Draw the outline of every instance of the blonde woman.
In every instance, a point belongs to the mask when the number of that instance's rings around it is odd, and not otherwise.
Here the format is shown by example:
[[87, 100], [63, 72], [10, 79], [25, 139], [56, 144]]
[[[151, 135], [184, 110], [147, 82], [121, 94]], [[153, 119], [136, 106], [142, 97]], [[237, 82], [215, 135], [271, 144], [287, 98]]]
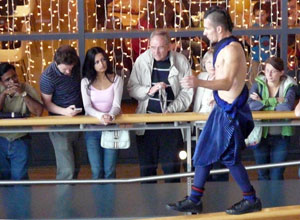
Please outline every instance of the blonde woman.
[[[215, 103], [213, 95], [213, 90], [206, 88], [202, 87], [198, 87], [195, 94], [194, 99], [194, 103], [193, 110], [194, 112], [205, 113], [210, 113], [214, 107]], [[204, 80], [211, 80], [215, 79], [215, 69], [213, 66], [213, 50], [208, 50], [203, 57], [202, 61], [201, 62], [202, 68], [205, 72], [201, 72], [198, 76], [199, 79]], [[227, 175], [229, 174], [220, 174], [216, 175], [212, 175], [208, 177], [208, 181], [228, 181], [229, 176]], [[213, 169], [226, 168], [221, 163], [217, 162], [213, 164]]]
[[[195, 112], [206, 113], [211, 112], [212, 109], [214, 105], [213, 90], [202, 87], [198, 87], [195, 94], [193, 111]], [[204, 80], [213, 80], [215, 77], [215, 69], [213, 66], [213, 50], [208, 50], [203, 57], [201, 64], [202, 64], [202, 68], [205, 72], [201, 72], [198, 76], [199, 79]]]

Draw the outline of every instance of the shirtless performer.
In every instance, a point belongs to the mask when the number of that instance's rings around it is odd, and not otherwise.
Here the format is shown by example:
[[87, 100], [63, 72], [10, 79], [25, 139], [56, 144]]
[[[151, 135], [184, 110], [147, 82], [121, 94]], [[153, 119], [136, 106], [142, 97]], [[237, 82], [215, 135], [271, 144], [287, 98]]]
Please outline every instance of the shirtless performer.
[[195, 170], [194, 182], [192, 188], [191, 195], [181, 201], [167, 205], [168, 209], [184, 212], [200, 213], [202, 210], [202, 205], [201, 198], [204, 192], [204, 185], [214, 162], [219, 161], [227, 167], [243, 192], [243, 199], [226, 210], [226, 214], [242, 214], [251, 212], [260, 211], [262, 206], [260, 199], [256, 197], [255, 191], [250, 182], [246, 171], [241, 162], [241, 151], [245, 146], [244, 140], [249, 134], [254, 126], [251, 112], [247, 104], [248, 94], [248, 90], [245, 85], [246, 71], [246, 62], [243, 47], [232, 34], [233, 24], [229, 15], [226, 11], [218, 7], [212, 7], [206, 13], [204, 17], [204, 34], [209, 39], [211, 43], [215, 43], [214, 50], [213, 62], [215, 69], [215, 80], [209, 81], [205, 80], [201, 80], [194, 76], [189, 76], [182, 79], [181, 84], [184, 88], [189, 88], [204, 87], [214, 90], [213, 94], [216, 104], [199, 138], [193, 158], [193, 163]]

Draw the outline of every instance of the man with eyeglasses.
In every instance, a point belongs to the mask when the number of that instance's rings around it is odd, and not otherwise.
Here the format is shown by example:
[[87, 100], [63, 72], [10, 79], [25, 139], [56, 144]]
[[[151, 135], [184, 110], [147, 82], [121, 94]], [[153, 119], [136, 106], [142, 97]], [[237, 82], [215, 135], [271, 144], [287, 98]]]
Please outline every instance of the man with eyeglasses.
[[[148, 114], [183, 112], [188, 109], [192, 101], [193, 89], [185, 89], [180, 86], [180, 81], [183, 77], [191, 75], [191, 67], [185, 56], [177, 52], [171, 51], [171, 42], [168, 32], [164, 31], [153, 31], [149, 40], [150, 44], [150, 48], [138, 57], [133, 67], [128, 84], [129, 95], [138, 101], [138, 105], [136, 113], [150, 113]], [[183, 141], [180, 129], [165, 129], [163, 130], [155, 130], [137, 131], [137, 143], [140, 166], [140, 172], [142, 177], [147, 176], [156, 176], [158, 163], [160, 161], [165, 175], [166, 174], [180, 173], [179, 151], [183, 148]], [[165, 182], [179, 182], [181, 179], [172, 179]], [[154, 181], [148, 181], [153, 183]]]

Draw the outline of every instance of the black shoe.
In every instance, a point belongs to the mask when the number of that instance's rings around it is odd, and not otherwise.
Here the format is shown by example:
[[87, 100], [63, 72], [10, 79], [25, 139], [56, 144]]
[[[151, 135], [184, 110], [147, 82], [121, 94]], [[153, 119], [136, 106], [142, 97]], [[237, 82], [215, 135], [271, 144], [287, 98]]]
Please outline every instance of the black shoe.
[[244, 199], [237, 203], [233, 205], [233, 206], [226, 210], [226, 213], [229, 214], [235, 215], [248, 213], [253, 212], [261, 211], [262, 207], [262, 206], [261, 202], [259, 198], [256, 198], [255, 202], [253, 203], [252, 203], [248, 200]]
[[184, 200], [176, 202], [176, 203], [167, 204], [167, 209], [175, 210], [176, 211], [184, 212], [201, 213], [202, 211], [202, 203], [200, 200], [197, 204], [190, 200], [189, 200], [187, 196]]

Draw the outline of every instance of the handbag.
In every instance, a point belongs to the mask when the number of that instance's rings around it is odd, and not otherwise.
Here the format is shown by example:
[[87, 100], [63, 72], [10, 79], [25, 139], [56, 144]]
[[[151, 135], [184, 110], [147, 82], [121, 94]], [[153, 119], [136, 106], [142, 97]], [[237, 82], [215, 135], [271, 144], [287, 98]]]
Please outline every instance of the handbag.
[[130, 138], [129, 131], [125, 130], [114, 130], [112, 131], [102, 131], [101, 140], [101, 145], [103, 148], [112, 149], [128, 149], [130, 146]]
[[259, 144], [261, 140], [263, 127], [261, 126], [255, 126], [251, 132], [248, 137], [245, 141], [247, 147], [251, 147], [255, 146]]

